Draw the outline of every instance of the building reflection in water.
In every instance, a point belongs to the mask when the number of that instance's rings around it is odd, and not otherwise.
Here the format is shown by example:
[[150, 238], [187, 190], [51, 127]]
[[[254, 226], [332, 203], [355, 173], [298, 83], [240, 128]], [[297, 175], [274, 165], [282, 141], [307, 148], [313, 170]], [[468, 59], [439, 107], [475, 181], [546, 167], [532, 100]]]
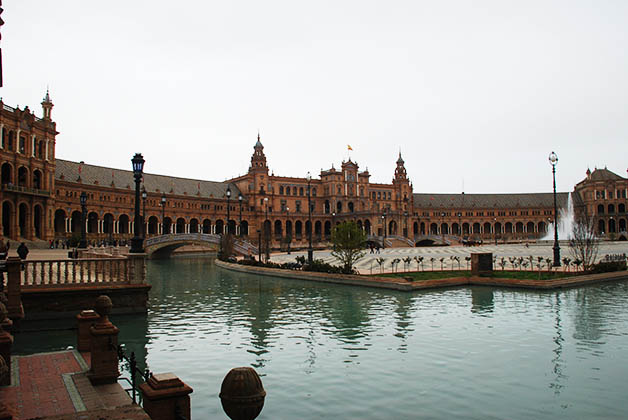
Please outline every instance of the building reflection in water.
[[492, 288], [486, 287], [471, 287], [471, 312], [474, 313], [481, 314], [492, 313], [494, 309], [494, 293]]

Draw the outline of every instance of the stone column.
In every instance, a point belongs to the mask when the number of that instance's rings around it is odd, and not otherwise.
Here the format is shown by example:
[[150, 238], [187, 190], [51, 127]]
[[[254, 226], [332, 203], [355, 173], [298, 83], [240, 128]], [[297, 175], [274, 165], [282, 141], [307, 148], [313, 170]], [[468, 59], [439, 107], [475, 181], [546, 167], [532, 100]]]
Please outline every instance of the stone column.
[[118, 338], [119, 329], [112, 324], [108, 318], [112, 305], [110, 298], [105, 295], [101, 295], [96, 299], [95, 310], [100, 316], [99, 320], [90, 328], [91, 344], [90, 343], [91, 355], [91, 366], [87, 376], [93, 384], [99, 384], [116, 383], [119, 376], [117, 352]]
[[100, 317], [94, 310], [83, 310], [76, 316], [78, 325], [77, 340], [77, 350], [80, 352], [89, 352], [91, 343], [91, 334], [90, 329]]
[[194, 390], [172, 373], [152, 374], [148, 381], [139, 386], [142, 393], [143, 401], [143, 408], [152, 420], [174, 420], [181, 417], [176, 416], [177, 413], [185, 418], [190, 419], [190, 399], [189, 395]]
[[[6, 363], [8, 370], [8, 375], [4, 376], [0, 375], [0, 386], [10, 385], [11, 379], [11, 350], [13, 342], [13, 336], [6, 331], [0, 326], [0, 354]], [[7, 310], [4, 304], [0, 302], [0, 324], [6, 319], [7, 315]]]
[[144, 284], [146, 277], [146, 253], [130, 253], [127, 258], [129, 259], [129, 284]]
[[6, 264], [8, 277], [7, 284], [7, 294], [8, 302], [7, 309], [9, 318], [15, 321], [20, 320], [24, 318], [24, 312], [21, 297], [21, 267], [22, 263], [20, 257], [7, 257]]

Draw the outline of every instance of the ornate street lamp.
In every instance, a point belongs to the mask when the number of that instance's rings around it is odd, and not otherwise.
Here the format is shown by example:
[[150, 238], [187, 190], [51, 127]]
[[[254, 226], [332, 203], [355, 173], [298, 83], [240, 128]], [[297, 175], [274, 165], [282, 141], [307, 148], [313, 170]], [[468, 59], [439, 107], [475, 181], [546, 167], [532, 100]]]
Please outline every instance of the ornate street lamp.
[[131, 241], [131, 246], [130, 253], [144, 253], [143, 244], [143, 238], [139, 235], [141, 234], [140, 201], [140, 185], [143, 172], [143, 168], [145, 161], [143, 157], [140, 153], [136, 153], [132, 160], [132, 164], [135, 183], [135, 208], [134, 231], [134, 236]]
[[558, 223], [557, 206], [556, 192], [555, 171], [556, 165], [558, 161], [557, 155], [552, 151], [549, 157], [549, 161], [552, 166], [553, 182], [554, 213], [554, 236], [553, 255], [554, 259], [553, 264], [554, 267], [558, 267], [561, 265], [560, 260], [560, 249], [558, 241], [558, 228], [557, 221]]
[[164, 230], [165, 224], [165, 207], [167, 199], [166, 198], [165, 193], [162, 193], [161, 199], [162, 213], [162, 235], [165, 234], [165, 228]]
[[239, 207], [239, 229], [240, 229], [239, 234], [240, 238], [242, 235], [242, 207], [243, 197], [241, 193], [241, 191], [238, 195]]
[[87, 212], [86, 208], [87, 194], [83, 191], [80, 196], [81, 214], [81, 239], [78, 245], [79, 248], [87, 248], [86, 235], [86, 220]]
[[496, 218], [494, 218], [494, 223], [493, 227], [494, 239], [495, 245], [497, 245], [497, 239], [496, 222]]
[[405, 224], [404, 233], [404, 237], [408, 238], [408, 212], [406, 211], [404, 211]]
[[308, 209], [308, 216], [310, 228], [308, 234], [308, 264], [312, 266], [313, 260], [312, 236], [312, 228], [313, 230], [312, 222], [312, 218], [311, 195], [311, 175], [309, 171], [307, 173], [307, 187]]
[[230, 186], [228, 186], [226, 191], [227, 201], [227, 233], [229, 234], [231, 233], [230, 224], [230, 205], [229, 203], [231, 195], [231, 191]]
[[286, 226], [286, 231], [287, 251], [288, 256], [290, 253], [291, 233], [290, 231], [290, 234], [287, 230], [288, 222], [290, 222], [290, 218], [289, 207], [286, 207], [286, 215], [287, 219]]
[[266, 261], [267, 263], [270, 257], [270, 243], [269, 237], [270, 223], [268, 220], [268, 197], [264, 197], [265, 211], [264, 231], [265, 247], [266, 247], [265, 252]]
[[387, 231], [387, 224], [386, 220], [387, 218], [386, 209], [384, 209], [384, 211], [381, 217], [382, 217], [383, 223], [383, 231], [384, 235], [383, 246], [382, 246], [385, 250], [386, 245]]
[[261, 261], [261, 230], [259, 229], [257, 230], [258, 238], [258, 261], [262, 262]]
[[146, 229], [145, 210], [147, 196], [147, 192], [144, 185], [143, 187], [142, 185], [142, 190], [141, 194], [143, 206], [142, 215], [143, 236], [145, 238], [146, 238], [147, 228]]

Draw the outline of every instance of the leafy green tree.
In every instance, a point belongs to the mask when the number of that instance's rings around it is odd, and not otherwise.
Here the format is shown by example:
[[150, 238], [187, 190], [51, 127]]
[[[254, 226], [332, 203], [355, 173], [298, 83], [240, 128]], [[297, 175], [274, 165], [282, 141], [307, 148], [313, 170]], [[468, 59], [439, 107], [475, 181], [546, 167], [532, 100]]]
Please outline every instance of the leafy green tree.
[[347, 221], [335, 226], [332, 232], [332, 239], [333, 249], [331, 254], [340, 261], [344, 272], [351, 273], [355, 262], [364, 256], [365, 252], [364, 248], [367, 237], [364, 231], [353, 221]]

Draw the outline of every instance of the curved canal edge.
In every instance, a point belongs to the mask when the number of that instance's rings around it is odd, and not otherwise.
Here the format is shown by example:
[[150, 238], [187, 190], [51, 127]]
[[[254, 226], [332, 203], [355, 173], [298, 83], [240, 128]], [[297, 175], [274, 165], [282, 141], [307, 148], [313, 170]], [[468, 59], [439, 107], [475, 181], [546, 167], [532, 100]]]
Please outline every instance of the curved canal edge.
[[547, 280], [529, 280], [471, 276], [473, 277], [458, 277], [410, 282], [388, 277], [334, 274], [251, 266], [236, 264], [214, 259], [216, 266], [227, 270], [263, 276], [329, 283], [407, 291], [453, 287], [469, 285], [476, 285], [498, 287], [534, 289], [540, 289], [544, 290], [577, 287], [611, 281], [623, 281], [628, 280], [628, 271], [583, 275]]

